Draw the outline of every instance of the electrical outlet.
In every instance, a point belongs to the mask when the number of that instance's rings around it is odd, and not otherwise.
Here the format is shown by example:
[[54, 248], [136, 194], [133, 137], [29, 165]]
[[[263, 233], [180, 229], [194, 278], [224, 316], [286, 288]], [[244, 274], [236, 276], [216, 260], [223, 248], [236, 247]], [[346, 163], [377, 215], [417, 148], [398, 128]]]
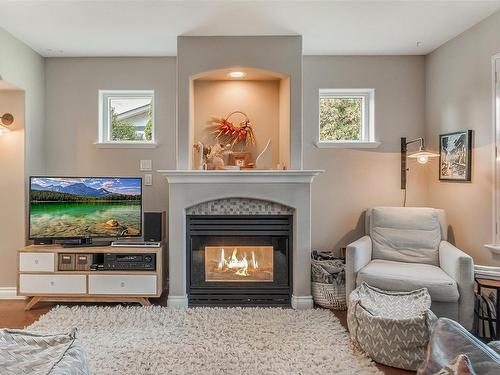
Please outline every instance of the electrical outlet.
[[153, 179], [152, 174], [145, 174], [145, 178], [144, 183], [145, 186], [152, 186], [153, 184]]
[[151, 171], [152, 169], [152, 160], [140, 160], [140, 170], [143, 171]]

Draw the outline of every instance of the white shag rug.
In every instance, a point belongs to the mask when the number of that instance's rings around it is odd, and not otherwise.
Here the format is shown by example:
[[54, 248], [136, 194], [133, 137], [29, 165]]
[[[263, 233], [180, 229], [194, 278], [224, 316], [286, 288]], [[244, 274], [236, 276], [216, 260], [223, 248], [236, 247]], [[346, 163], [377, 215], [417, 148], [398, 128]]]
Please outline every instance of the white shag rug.
[[344, 374], [382, 374], [370, 359], [353, 349], [346, 331], [332, 312], [323, 309], [299, 310], [273, 308], [194, 308], [182, 310], [156, 306], [148, 307], [104, 307], [86, 306], [68, 307], [58, 306], [43, 316], [27, 329], [39, 332], [63, 332], [78, 327], [78, 336], [88, 354], [92, 374], [98, 375], [119, 374], [141, 375], [146, 374]]

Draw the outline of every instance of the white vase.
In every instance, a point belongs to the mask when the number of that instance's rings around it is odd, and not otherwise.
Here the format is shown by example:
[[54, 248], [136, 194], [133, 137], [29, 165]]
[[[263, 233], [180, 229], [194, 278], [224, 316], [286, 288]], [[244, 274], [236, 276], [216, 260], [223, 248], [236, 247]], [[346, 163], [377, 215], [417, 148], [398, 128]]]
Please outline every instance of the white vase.
[[269, 139], [266, 146], [256, 159], [255, 163], [256, 165], [256, 169], [272, 169], [272, 144], [271, 139]]

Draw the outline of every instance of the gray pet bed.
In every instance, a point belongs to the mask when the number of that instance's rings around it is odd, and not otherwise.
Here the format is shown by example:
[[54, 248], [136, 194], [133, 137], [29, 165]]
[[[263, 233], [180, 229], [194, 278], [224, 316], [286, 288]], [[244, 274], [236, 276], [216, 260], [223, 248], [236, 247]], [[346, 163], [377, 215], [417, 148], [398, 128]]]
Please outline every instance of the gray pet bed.
[[79, 344], [76, 338], [76, 329], [67, 334], [43, 335], [22, 330], [0, 329], [0, 374], [5, 375], [35, 374], [40, 375], [86, 375], [90, 374], [85, 352]]

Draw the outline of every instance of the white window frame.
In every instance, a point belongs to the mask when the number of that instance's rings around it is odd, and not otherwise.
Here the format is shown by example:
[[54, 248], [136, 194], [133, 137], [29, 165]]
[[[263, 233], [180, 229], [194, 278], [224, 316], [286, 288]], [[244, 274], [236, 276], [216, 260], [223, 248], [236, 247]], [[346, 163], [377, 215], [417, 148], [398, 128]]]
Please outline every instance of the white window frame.
[[[153, 148], [157, 147], [156, 137], [155, 104], [155, 94], [154, 90], [99, 90], [98, 97], [99, 104], [98, 133], [98, 141], [94, 144], [100, 148]], [[109, 106], [110, 100], [117, 98], [144, 98], [151, 98], [152, 116], [152, 137], [151, 141], [146, 140], [130, 141], [115, 141], [111, 140], [111, 134], [109, 112]]]
[[[381, 142], [377, 142], [375, 136], [375, 89], [351, 89], [333, 89], [319, 89], [318, 106], [318, 119], [316, 143], [315, 143], [318, 148], [375, 148], [379, 146]], [[328, 99], [330, 98], [350, 98], [363, 99], [362, 103], [362, 113], [361, 140], [342, 140], [328, 141], [320, 139], [320, 111], [321, 99]]]

